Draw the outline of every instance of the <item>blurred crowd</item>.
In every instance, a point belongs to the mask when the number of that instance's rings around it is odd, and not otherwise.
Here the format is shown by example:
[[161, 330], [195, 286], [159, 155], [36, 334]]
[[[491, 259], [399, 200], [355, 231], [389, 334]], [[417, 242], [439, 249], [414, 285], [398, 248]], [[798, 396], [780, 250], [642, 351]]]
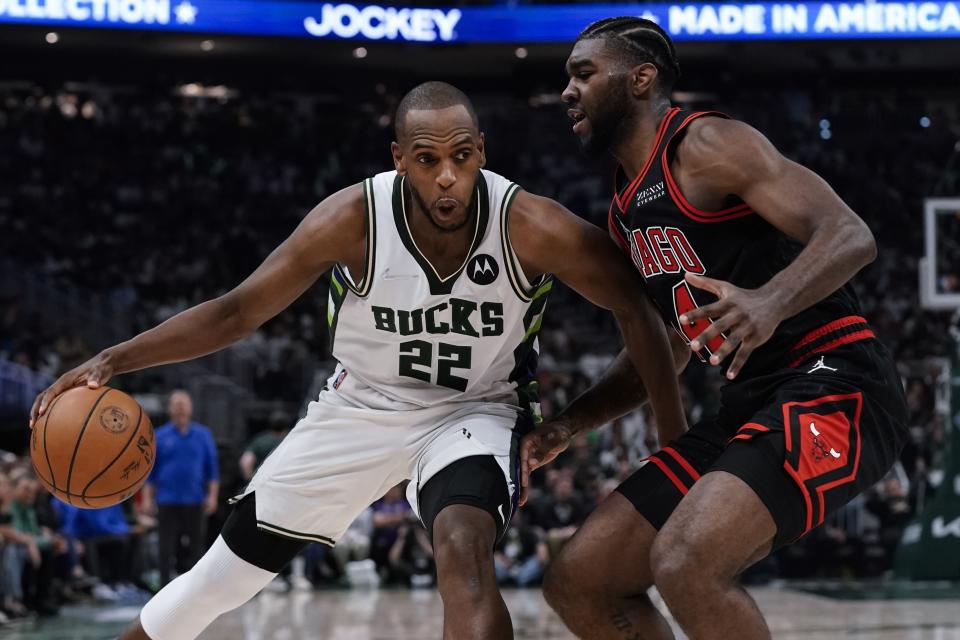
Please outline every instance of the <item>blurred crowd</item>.
[[[219, 97], [198, 97], [170, 87], [125, 88], [90, 85], [82, 89], [19, 87], [0, 89], [0, 147], [14, 151], [0, 155], [0, 359], [51, 378], [89, 357], [107, 332], [112, 340], [126, 337], [237, 284], [285, 237], [316, 202], [342, 187], [390, 168], [391, 115], [403, 88], [379, 86], [347, 89], [337, 99], [306, 93], [274, 94], [242, 89]], [[888, 570], [899, 533], [934, 488], [928, 477], [940, 463], [947, 425], [935, 408], [936, 367], [924, 359], [945, 354], [947, 315], [921, 309], [917, 296], [917, 262], [923, 252], [922, 201], [926, 196], [960, 194], [960, 113], [960, 89], [929, 98], [905, 88], [868, 91], [858, 88], [762, 89], [740, 84], [734, 92], [689, 97], [691, 107], [722, 109], [760, 128], [785, 154], [820, 173], [867, 222], [877, 237], [881, 256], [855, 280], [867, 318], [901, 363], [911, 414], [912, 441], [891, 476], [797, 546], [757, 571], [794, 578], [834, 571], [877, 576]], [[56, 505], [37, 483], [24, 459], [12, 455], [0, 465], [0, 539], [3, 545], [2, 608], [7, 615], [50, 610], [79, 591], [134, 598], [159, 584], [157, 512], [133, 500], [91, 525], [82, 512]], [[504, 584], [536, 585], [550, 559], [597, 504], [657, 445], [649, 415], [641, 410], [579, 440], [550, 469], [535, 475], [532, 497], [497, 548], [497, 571]], [[605, 225], [612, 171], [580, 156], [552, 87], [541, 91], [478, 91], [474, 97], [487, 139], [488, 166], [536, 193], [556, 198], [587, 219]], [[396, 487], [360, 517], [337, 548], [311, 547], [280, 586], [383, 583], [432, 584], [431, 543]], [[555, 288], [541, 335], [541, 388], [544, 415], [553, 415], [587, 387], [620, 348], [613, 318], [561, 287]], [[303, 370], [329, 368], [325, 281], [238, 347], [254, 357], [257, 394], [300, 403], [311, 385]], [[722, 381], [714, 370], [692, 365], [683, 377], [683, 393], [691, 422], [714, 409]], [[231, 465], [246, 479], [292, 421], [283, 416], [250, 443]], [[955, 291], [956, 238], [944, 244], [944, 291]], [[226, 510], [222, 489], [214, 510]], [[74, 309], [61, 300], [80, 300]]]
[[107, 601], [145, 602], [150, 587], [143, 582], [147, 535], [156, 525], [156, 519], [138, 511], [135, 500], [105, 509], [89, 510], [79, 509], [51, 497], [34, 475], [29, 459], [4, 453], [0, 460], [0, 624], [34, 615], [55, 615], [63, 604], [92, 599]]

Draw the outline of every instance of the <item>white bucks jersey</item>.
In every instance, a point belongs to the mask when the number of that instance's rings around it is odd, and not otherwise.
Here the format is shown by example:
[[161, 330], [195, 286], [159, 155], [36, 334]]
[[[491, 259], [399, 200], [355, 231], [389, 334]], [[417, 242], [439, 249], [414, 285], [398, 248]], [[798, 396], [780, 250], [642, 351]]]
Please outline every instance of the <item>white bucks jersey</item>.
[[519, 187], [497, 174], [481, 170], [476, 190], [477, 222], [474, 240], [467, 258], [456, 272], [442, 278], [416, 246], [406, 219], [403, 178], [395, 172], [382, 173], [363, 182], [367, 214], [367, 251], [364, 277], [356, 283], [344, 265], [337, 265], [332, 273], [328, 314], [334, 354], [348, 374], [391, 399], [426, 407], [452, 401], [481, 400], [516, 403], [537, 412], [535, 373], [538, 346], [537, 337], [552, 280], [543, 276], [534, 287], [528, 283], [511, 246], [507, 226], [507, 213]]

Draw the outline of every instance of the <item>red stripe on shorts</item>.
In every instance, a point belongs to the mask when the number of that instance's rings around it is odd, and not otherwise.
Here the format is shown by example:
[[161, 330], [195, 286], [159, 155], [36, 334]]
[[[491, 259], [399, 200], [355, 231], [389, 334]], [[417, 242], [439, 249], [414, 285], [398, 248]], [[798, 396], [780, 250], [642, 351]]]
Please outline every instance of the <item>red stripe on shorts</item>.
[[689, 489], [684, 485], [673, 471], [661, 460], [654, 456], [652, 456], [646, 459], [655, 464], [671, 481], [682, 494], [686, 495]]
[[693, 481], [696, 481], [700, 479], [700, 475], [676, 450], [671, 447], [663, 447], [662, 451], [668, 454], [676, 460], [690, 476]]

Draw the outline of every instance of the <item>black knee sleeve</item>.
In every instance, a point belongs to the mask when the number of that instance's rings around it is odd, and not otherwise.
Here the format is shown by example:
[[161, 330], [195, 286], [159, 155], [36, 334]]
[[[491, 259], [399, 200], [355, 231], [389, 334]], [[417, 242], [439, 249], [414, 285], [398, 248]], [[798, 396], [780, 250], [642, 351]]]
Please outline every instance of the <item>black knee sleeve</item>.
[[458, 504], [476, 507], [488, 512], [496, 523], [498, 541], [505, 531], [514, 511], [514, 502], [511, 498], [504, 473], [492, 455], [479, 455], [456, 460], [432, 477], [419, 492], [418, 498], [420, 517], [433, 539], [433, 522], [442, 509], [449, 505]]
[[221, 532], [222, 537], [231, 551], [244, 560], [264, 570], [278, 574], [309, 542], [292, 538], [261, 530], [256, 523], [255, 493], [250, 493], [236, 503]]

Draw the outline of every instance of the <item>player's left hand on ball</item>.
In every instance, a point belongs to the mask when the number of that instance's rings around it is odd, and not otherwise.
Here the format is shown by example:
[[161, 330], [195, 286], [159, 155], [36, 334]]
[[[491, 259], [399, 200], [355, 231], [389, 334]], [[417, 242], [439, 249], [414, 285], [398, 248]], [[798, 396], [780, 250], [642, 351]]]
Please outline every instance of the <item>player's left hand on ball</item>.
[[550, 462], [567, 448], [574, 434], [572, 429], [560, 420], [543, 423], [523, 438], [521, 445], [521, 495], [519, 503], [522, 507], [528, 499], [529, 476], [532, 471]]
[[710, 364], [719, 365], [732, 353], [736, 351], [727, 371], [727, 379], [734, 379], [755, 349], [768, 341], [781, 320], [771, 299], [760, 289], [743, 289], [724, 281], [709, 278], [687, 272], [686, 281], [692, 286], [712, 293], [719, 298], [716, 302], [696, 308], [678, 317], [681, 324], [690, 324], [703, 319], [711, 319], [713, 323], [689, 343], [692, 350], [697, 353], [707, 344], [722, 333], [726, 338], [722, 345], [710, 357]]

